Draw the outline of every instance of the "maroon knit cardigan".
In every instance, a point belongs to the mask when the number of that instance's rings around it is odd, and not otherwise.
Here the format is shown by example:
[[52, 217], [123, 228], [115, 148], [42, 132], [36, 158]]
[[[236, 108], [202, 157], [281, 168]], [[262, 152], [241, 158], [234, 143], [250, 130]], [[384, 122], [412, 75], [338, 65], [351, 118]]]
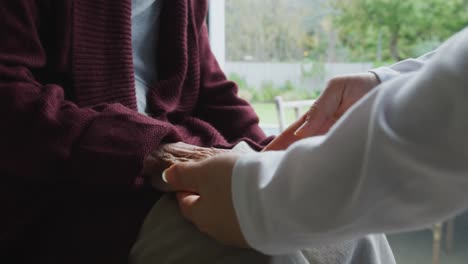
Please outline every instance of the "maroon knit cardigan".
[[160, 195], [142, 183], [142, 162], [151, 150], [163, 143], [181, 141], [202, 146], [230, 147], [239, 140], [245, 140], [258, 148], [268, 141], [258, 126], [258, 118], [248, 104], [236, 96], [237, 88], [234, 83], [227, 81], [210, 50], [205, 19], [207, 8], [207, 0], [166, 0], [162, 11], [158, 55], [159, 81], [151, 87], [148, 97], [148, 106], [154, 117], [150, 118], [137, 113], [132, 60], [131, 33], [131, 0], [1, 0], [0, 6], [0, 263], [126, 263], [129, 251], [138, 234], [139, 228], [146, 214]]

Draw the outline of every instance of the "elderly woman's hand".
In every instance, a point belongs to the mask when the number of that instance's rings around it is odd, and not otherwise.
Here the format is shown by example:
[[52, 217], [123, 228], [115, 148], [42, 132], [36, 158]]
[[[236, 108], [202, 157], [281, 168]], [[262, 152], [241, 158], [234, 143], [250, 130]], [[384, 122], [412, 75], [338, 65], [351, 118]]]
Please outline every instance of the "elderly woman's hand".
[[166, 192], [172, 192], [172, 188], [160, 179], [163, 171], [173, 165], [181, 162], [198, 161], [223, 153], [229, 152], [230, 151], [221, 149], [200, 147], [180, 142], [177, 143], [166, 144], [161, 146], [150, 154], [144, 161], [144, 175], [150, 178], [153, 186], [158, 190]]

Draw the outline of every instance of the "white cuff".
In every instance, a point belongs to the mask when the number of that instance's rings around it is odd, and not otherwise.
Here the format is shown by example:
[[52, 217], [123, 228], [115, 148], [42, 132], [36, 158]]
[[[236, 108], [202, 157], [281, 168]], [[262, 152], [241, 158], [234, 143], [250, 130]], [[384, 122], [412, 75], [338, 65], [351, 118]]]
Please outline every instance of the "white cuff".
[[394, 78], [400, 75], [401, 73], [388, 67], [381, 67], [374, 69], [368, 71], [376, 75], [380, 82], [382, 83]]
[[232, 179], [232, 184], [231, 188], [233, 204], [240, 227], [245, 239], [250, 246], [258, 251], [268, 255], [277, 255], [276, 248], [270, 248], [268, 245], [270, 233], [263, 206], [261, 194], [261, 187], [267, 185], [271, 179], [271, 175], [261, 173], [265, 169], [261, 167], [277, 167], [275, 163], [279, 155], [281, 156], [280, 152], [273, 152], [268, 152], [249, 154], [244, 156], [237, 161], [233, 170]]

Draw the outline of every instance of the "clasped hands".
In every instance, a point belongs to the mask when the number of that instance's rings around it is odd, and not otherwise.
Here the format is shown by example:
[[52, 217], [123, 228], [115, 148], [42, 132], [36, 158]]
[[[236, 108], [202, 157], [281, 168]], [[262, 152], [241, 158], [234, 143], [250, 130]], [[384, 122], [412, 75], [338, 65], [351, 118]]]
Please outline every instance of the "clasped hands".
[[[233, 168], [240, 155], [232, 151], [209, 148], [202, 148], [181, 143], [167, 145], [161, 149], [167, 154], [156, 151], [145, 163], [145, 170], [152, 178], [153, 185], [160, 190], [177, 192], [177, 198], [182, 215], [200, 230], [218, 241], [227, 245], [242, 247], [249, 247], [239, 225], [232, 201], [231, 180]], [[280, 135], [273, 140], [263, 151], [283, 150], [298, 140], [308, 137], [325, 134], [336, 121], [356, 102], [380, 83], [373, 73], [362, 73], [338, 77], [331, 80], [320, 97], [305, 115], [291, 125]], [[164, 162], [172, 160], [174, 164], [163, 173], [163, 177], [156, 173], [158, 166], [165, 166]], [[161, 155], [167, 155], [161, 159]]]

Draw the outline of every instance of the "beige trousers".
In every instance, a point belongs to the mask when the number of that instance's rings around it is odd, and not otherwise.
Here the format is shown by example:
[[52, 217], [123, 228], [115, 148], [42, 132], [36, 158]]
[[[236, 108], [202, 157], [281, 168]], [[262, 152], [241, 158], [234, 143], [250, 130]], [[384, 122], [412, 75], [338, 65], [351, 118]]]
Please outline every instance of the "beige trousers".
[[321, 264], [339, 264], [343, 263], [370, 264], [390, 264], [395, 263], [392, 252], [384, 235], [369, 236], [359, 240], [343, 242], [337, 245], [325, 246], [320, 248], [306, 250], [283, 256], [266, 256], [253, 250], [223, 246], [200, 232], [190, 223], [183, 219], [178, 209], [177, 202], [173, 195], [165, 195], [156, 204], [147, 217], [142, 227], [140, 235], [131, 252], [130, 259], [132, 264], [254, 264], [310, 264], [314, 263]]

